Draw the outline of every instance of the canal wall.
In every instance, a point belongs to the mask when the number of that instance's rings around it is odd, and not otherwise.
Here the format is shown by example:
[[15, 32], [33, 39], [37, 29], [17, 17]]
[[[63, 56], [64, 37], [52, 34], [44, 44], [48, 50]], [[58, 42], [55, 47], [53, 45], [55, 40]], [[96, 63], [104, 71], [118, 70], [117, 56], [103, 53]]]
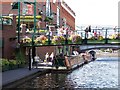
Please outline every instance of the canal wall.
[[96, 53], [96, 57], [98, 58], [105, 57], [120, 57], [120, 52], [108, 53], [110, 52], [102, 52], [100, 53]]

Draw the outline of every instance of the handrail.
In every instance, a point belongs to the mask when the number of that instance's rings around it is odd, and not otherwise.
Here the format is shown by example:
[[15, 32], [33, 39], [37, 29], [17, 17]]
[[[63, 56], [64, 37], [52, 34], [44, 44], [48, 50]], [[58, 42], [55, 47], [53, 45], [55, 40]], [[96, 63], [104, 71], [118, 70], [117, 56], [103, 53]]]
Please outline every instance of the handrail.
[[[71, 38], [72, 35], [68, 33], [67, 38], [65, 34], [62, 35], [63, 38], [64, 38], [64, 41], [63, 41], [59, 43], [54, 43], [52, 42], [54, 38], [54, 36], [52, 35], [47, 35], [50, 34], [50, 31], [48, 30], [42, 30], [42, 32], [39, 32], [39, 31], [35, 33], [36, 32], [33, 32], [35, 36], [36, 37], [40, 37], [38, 36], [43, 35], [48, 39], [44, 42], [46, 43], [39, 43], [34, 45], [37, 46], [53, 46], [57, 45], [55, 46], [64, 45], [75, 45], [90, 44], [120, 44], [120, 28], [112, 29], [112, 31], [109, 27], [109, 29], [91, 29], [91, 32], [87, 32], [84, 30], [75, 30], [74, 35], [72, 36], [76, 36]], [[60, 35], [58, 35], [58, 32], [56, 31], [52, 31], [51, 33], [53, 34], [54, 32], [54, 34], [57, 38], [58, 39], [60, 38], [57, 36], [62, 36]], [[29, 43], [25, 44], [22, 45], [24, 46], [31, 46], [31, 43], [27, 44]], [[78, 42], [72, 42], [74, 41], [73, 38], [79, 39]], [[31, 39], [32, 35], [31, 36], [29, 35]], [[81, 32], [76, 32], [79, 31]], [[78, 37], [80, 38], [75, 38]], [[34, 40], [36, 39], [35, 37]], [[49, 43], [48, 41], [49, 38]]]

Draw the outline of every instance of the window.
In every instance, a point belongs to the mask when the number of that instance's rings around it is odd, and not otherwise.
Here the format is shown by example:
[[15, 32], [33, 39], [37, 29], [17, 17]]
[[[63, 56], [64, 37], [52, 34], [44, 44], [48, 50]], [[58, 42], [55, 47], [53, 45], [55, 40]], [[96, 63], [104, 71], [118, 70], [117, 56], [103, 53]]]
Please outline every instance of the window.
[[60, 9], [61, 8], [57, 7], [57, 24], [59, 27], [60, 23]]
[[12, 19], [8, 18], [3, 18], [2, 20], [3, 24], [8, 25], [12, 25]]
[[0, 40], [0, 48], [3, 47], [3, 41], [1, 37]]
[[66, 18], [63, 18], [63, 26], [67, 27], [66, 22]]
[[53, 0], [54, 5], [56, 2], [56, 0]]
[[2, 24], [2, 17], [0, 17], [0, 24]]
[[50, 16], [51, 12], [50, 0], [46, 0], [46, 16]]

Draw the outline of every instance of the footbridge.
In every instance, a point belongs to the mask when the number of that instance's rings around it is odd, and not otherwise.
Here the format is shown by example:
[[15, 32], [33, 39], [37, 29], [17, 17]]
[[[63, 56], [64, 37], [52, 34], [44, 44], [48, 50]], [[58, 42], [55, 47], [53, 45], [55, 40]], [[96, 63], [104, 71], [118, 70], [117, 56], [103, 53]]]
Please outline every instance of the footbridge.
[[105, 49], [109, 48], [116, 49], [120, 49], [120, 45], [114, 44], [99, 44], [93, 45], [87, 44], [89, 45], [80, 45], [79, 47], [81, 51], [94, 49], [107, 48]]

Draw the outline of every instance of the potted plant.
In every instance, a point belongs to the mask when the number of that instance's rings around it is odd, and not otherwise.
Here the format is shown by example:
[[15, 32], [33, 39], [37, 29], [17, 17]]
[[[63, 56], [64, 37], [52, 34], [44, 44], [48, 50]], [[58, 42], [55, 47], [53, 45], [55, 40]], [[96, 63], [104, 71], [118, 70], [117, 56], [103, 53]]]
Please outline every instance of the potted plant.
[[82, 38], [78, 35], [71, 35], [68, 39], [68, 41], [70, 41], [75, 44], [77, 44], [81, 42]]
[[26, 36], [23, 38], [22, 39], [21, 43], [26, 44], [30, 44], [32, 41], [32, 39], [27, 36]]
[[46, 44], [46, 43], [48, 40], [46, 36], [45, 35], [41, 35], [34, 40], [35, 42], [35, 44], [39, 44], [43, 45]]
[[55, 44], [64, 44], [65, 43], [65, 39], [64, 36], [53, 36], [52, 43]]

